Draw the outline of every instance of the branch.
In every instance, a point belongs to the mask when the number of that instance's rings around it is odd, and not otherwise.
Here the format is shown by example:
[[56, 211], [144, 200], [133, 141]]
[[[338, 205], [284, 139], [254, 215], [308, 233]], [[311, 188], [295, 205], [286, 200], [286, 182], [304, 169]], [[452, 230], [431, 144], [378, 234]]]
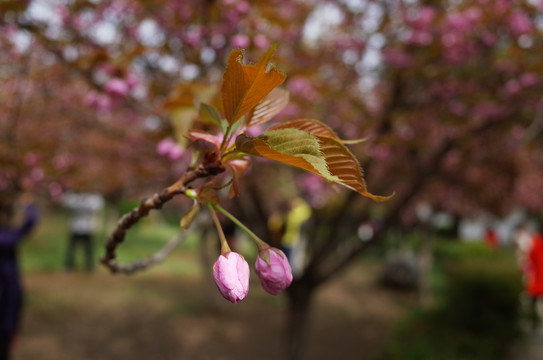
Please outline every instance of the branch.
[[[386, 134], [391, 132], [393, 112], [401, 106], [401, 102], [404, 92], [404, 87], [402, 81], [400, 72], [396, 72], [392, 74], [392, 83], [389, 98], [383, 112], [380, 116], [379, 122], [374, 136], [378, 138]], [[330, 232], [325, 238], [320, 247], [315, 250], [314, 254], [311, 258], [309, 263], [304, 272], [306, 273], [319, 268], [320, 264], [324, 262], [328, 256], [338, 245], [343, 237], [336, 232]], [[339, 230], [346, 228], [345, 220], [346, 216], [351, 210], [358, 199], [358, 194], [354, 192], [350, 192], [341, 207], [336, 212], [333, 217], [329, 220], [330, 228]], [[370, 156], [362, 166], [366, 173], [371, 173], [370, 169], [374, 162]], [[318, 235], [316, 232], [309, 237], [315, 239]], [[315, 231], [319, 228], [314, 227]]]
[[105, 246], [106, 252], [101, 261], [112, 273], [121, 273], [130, 274], [148, 267], [164, 259], [173, 249], [178, 244], [172, 240], [161, 250], [149, 258], [144, 260], [139, 260], [126, 264], [121, 264], [116, 261], [116, 248], [124, 241], [127, 231], [142, 218], [148, 215], [151, 210], [160, 208], [178, 194], [184, 194], [187, 189], [189, 184], [198, 179], [217, 175], [225, 170], [220, 164], [214, 163], [205, 163], [199, 165], [196, 169], [188, 170], [177, 182], [158, 193], [142, 201], [138, 207], [121, 217], [112, 233], [108, 239]]
[[528, 127], [523, 138], [523, 142], [528, 142], [535, 139], [543, 130], [543, 95], [537, 104], [536, 113], [532, 122]]
[[[461, 136], [449, 139], [443, 142], [441, 146], [435, 153], [426, 166], [420, 169], [409, 190], [400, 197], [394, 200], [396, 205], [387, 213], [383, 223], [383, 228], [386, 229], [392, 224], [396, 223], [402, 211], [405, 207], [421, 190], [427, 182], [430, 177], [435, 176], [438, 172], [442, 161], [449, 152], [463, 139], [478, 136], [492, 129], [502, 123], [498, 121], [488, 121], [471, 129]], [[384, 231], [380, 231], [374, 235], [372, 239], [361, 244], [350, 252], [325, 272], [316, 275], [316, 279], [318, 283], [322, 283], [343, 269], [368, 248], [373, 245], [381, 241]]]
[[[74, 61], [67, 60], [64, 55], [62, 46], [58, 44], [54, 40], [47, 37], [44, 30], [40, 25], [36, 24], [31, 21], [18, 18], [14, 24], [20, 28], [29, 32], [43, 45], [44, 49], [48, 51], [62, 64], [68, 67], [69, 70], [79, 75], [82, 80], [91, 88], [101, 93], [104, 93], [104, 86], [98, 83], [94, 77], [93, 68], [96, 64], [85, 67], [80, 66]], [[136, 111], [144, 113], [149, 113], [165, 121], [164, 115], [154, 107], [150, 106], [146, 106], [146, 103], [132, 97], [127, 97], [124, 103]], [[99, 52], [109, 53], [107, 48], [98, 44], [86, 36], [71, 28], [68, 27], [64, 30], [71, 30], [70, 35], [74, 38], [70, 43], [77, 43], [89, 44]]]
[[180, 244], [183, 239], [180, 232], [170, 240], [158, 251], [151, 256], [145, 259], [137, 260], [131, 263], [127, 264], [115, 264], [115, 270], [108, 266], [112, 272], [117, 272], [125, 274], [132, 274], [139, 271], [144, 270], [162, 261]]

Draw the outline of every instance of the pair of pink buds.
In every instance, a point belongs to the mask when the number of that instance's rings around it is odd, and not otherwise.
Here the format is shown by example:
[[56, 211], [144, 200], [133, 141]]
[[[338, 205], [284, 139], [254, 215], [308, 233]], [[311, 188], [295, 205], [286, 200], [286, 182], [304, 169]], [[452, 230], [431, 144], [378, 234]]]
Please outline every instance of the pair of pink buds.
[[[249, 281], [250, 271], [248, 263], [240, 254], [231, 251], [220, 255], [213, 267], [213, 274], [215, 282], [222, 296], [234, 304], [245, 298], [249, 289]], [[255, 271], [264, 290], [273, 295], [278, 295], [291, 284], [293, 278], [291, 267], [285, 254], [279, 249], [268, 247], [266, 250], [260, 251], [255, 263]]]

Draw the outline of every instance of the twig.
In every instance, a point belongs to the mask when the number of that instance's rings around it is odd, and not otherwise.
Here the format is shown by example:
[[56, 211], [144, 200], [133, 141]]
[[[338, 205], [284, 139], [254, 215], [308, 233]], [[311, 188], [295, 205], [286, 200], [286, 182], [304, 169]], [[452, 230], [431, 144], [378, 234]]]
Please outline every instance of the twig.
[[153, 209], [160, 209], [165, 203], [169, 201], [175, 196], [179, 194], [184, 194], [187, 189], [189, 184], [198, 179], [217, 175], [225, 170], [220, 163], [205, 163], [199, 165], [197, 168], [187, 171], [177, 182], [158, 193], [142, 201], [139, 206], [121, 217], [105, 245], [106, 252], [101, 261], [112, 273], [119, 273], [130, 274], [148, 267], [162, 260], [177, 244], [172, 240], [163, 248], [148, 259], [139, 260], [126, 264], [121, 264], [116, 261], [116, 248], [124, 241], [127, 231], [142, 218], [146, 216]]
[[116, 263], [116, 267], [114, 272], [126, 274], [132, 274], [139, 271], [146, 269], [162, 261], [180, 244], [183, 239], [180, 231], [170, 240], [158, 251], [151, 256], [145, 259], [137, 260], [131, 263], [127, 264], [122, 264]]

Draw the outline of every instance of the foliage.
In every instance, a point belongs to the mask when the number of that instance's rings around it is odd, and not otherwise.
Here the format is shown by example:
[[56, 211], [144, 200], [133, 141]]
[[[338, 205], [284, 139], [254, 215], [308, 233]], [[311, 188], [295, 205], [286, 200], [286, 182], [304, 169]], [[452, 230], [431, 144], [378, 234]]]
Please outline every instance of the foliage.
[[453, 245], [454, 250], [447, 249], [449, 253], [456, 253], [445, 262], [443, 277], [445, 283], [438, 289], [436, 304], [431, 309], [415, 311], [402, 325], [386, 350], [382, 359], [506, 359], [511, 345], [520, 335], [519, 327], [521, 318], [520, 306], [521, 276], [509, 254], [484, 249], [478, 246]]
[[[214, 162], [230, 171], [232, 175], [232, 183], [231, 196], [238, 195], [237, 183], [248, 167], [245, 155], [255, 155], [274, 160], [312, 172], [331, 182], [337, 182], [377, 201], [385, 201], [391, 197], [375, 196], [367, 192], [360, 165], [355, 157], [343, 144], [332, 129], [317, 120], [309, 119], [299, 119], [282, 123], [264, 132], [259, 137], [250, 137], [244, 134], [253, 127], [272, 119], [273, 115], [279, 113], [287, 103], [281, 98], [289, 96], [284, 90], [279, 93], [273, 91], [285, 80], [286, 76], [269, 63], [275, 47], [271, 47], [254, 66], [243, 64], [243, 51], [234, 49], [229, 57], [227, 66], [224, 73], [220, 95], [222, 102], [222, 112], [204, 103], [201, 108], [199, 114], [207, 113], [220, 132], [217, 136], [213, 131], [188, 130], [192, 140], [203, 140], [213, 146], [213, 150], [205, 154], [205, 162]], [[213, 187], [211, 180], [195, 192], [199, 194], [206, 192]], [[206, 197], [212, 196], [207, 192]]]

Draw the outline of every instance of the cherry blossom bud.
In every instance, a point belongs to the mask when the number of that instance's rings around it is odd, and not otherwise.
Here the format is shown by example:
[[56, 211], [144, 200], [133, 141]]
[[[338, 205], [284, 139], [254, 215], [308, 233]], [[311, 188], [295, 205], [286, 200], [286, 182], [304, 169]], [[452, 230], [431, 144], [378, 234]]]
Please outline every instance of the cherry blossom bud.
[[293, 279], [291, 267], [285, 254], [281, 250], [274, 248], [268, 248], [268, 249], [260, 252], [255, 263], [255, 270], [265, 291], [266, 291], [272, 295], [278, 295], [291, 284]]
[[218, 288], [223, 297], [235, 304], [239, 301], [244, 299], [248, 292], [249, 288], [249, 282], [250, 270], [248, 264], [241, 255], [235, 252], [228, 252], [219, 256], [213, 267], [213, 277]]

